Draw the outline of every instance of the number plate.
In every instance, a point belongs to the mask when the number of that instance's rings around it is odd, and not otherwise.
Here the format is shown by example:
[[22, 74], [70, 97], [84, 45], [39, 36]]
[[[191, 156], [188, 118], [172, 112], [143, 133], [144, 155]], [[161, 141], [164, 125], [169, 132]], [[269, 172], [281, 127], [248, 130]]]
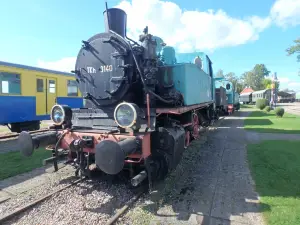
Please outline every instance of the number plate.
[[111, 72], [113, 69], [112, 65], [106, 65], [104, 66], [100, 66], [100, 70], [99, 70], [101, 73], [106, 72]]

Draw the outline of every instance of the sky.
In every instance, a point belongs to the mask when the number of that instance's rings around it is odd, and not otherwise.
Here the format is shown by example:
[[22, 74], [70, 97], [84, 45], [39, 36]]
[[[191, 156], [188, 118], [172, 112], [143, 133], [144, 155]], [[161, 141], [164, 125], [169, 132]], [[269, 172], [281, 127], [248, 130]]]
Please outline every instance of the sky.
[[[279, 88], [288, 88], [300, 92], [300, 77], [298, 73], [300, 69], [300, 64], [297, 60], [296, 55], [288, 56], [285, 50], [291, 45], [295, 39], [300, 38], [300, 0], [249, 0], [245, 1], [237, 0], [175, 0], [171, 1], [149, 0], [138, 0], [126, 1], [108, 0], [108, 7], [117, 7], [126, 11], [128, 17], [127, 28], [128, 36], [136, 40], [138, 36], [147, 24], [151, 34], [162, 37], [167, 44], [175, 47], [177, 52], [188, 52], [201, 51], [206, 53], [212, 61], [215, 74], [220, 68], [226, 73], [233, 72], [238, 76], [245, 72], [250, 70], [257, 64], [265, 64], [272, 73], [276, 72], [281, 83]], [[74, 69], [76, 58], [82, 44], [81, 40], [86, 40], [95, 34], [104, 32], [103, 12], [105, 8], [105, 1], [91, 0], [84, 2], [80, 0], [10, 0], [1, 2], [0, 25], [1, 29], [0, 38], [0, 60], [10, 62], [69, 72]]]

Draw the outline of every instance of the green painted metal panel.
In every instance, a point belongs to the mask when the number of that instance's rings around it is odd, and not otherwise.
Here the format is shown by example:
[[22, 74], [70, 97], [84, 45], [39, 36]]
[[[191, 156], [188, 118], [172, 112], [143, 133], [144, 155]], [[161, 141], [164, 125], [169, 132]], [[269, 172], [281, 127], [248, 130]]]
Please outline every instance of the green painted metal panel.
[[190, 105], [208, 102], [213, 100], [212, 91], [212, 78], [206, 73], [202, 70], [198, 68], [195, 64], [177, 64], [176, 66], [172, 67], [172, 71], [175, 88], [183, 94], [184, 98], [184, 105]]

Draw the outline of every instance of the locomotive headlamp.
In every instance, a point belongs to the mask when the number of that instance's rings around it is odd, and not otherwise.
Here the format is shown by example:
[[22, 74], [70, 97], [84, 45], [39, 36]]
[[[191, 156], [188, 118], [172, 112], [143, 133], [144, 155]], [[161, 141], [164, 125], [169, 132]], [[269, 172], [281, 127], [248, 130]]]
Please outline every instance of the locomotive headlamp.
[[71, 120], [72, 116], [72, 111], [70, 107], [66, 105], [54, 105], [51, 110], [51, 118], [55, 125], [61, 125], [66, 121]]
[[124, 102], [117, 105], [114, 112], [114, 117], [115, 121], [118, 125], [119, 126], [123, 128], [131, 128], [134, 130], [138, 130], [140, 127], [140, 110], [139, 108], [136, 104]]

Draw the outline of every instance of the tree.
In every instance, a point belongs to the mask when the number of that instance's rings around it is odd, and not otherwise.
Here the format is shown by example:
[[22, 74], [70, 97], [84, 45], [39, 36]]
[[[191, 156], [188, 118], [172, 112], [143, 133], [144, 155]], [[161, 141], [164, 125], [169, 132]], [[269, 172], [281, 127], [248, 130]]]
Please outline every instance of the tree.
[[272, 87], [272, 80], [270, 79], [265, 79], [263, 80], [264, 88], [267, 89], [271, 89]]
[[288, 56], [295, 54], [295, 53], [298, 54], [297, 59], [298, 57], [298, 62], [300, 62], [300, 38], [299, 38], [295, 40], [294, 41], [295, 45], [292, 45], [290, 48], [286, 49], [286, 50], [288, 54]]
[[264, 79], [269, 76], [270, 72], [266, 67], [264, 64], [256, 64], [252, 70], [244, 73], [243, 75], [242, 73], [242, 78], [244, 81], [244, 85], [246, 86], [250, 86], [253, 90], [258, 91], [256, 90], [261, 90], [265, 88]]
[[224, 78], [224, 75], [223, 70], [219, 69], [216, 75], [217, 78]]
[[[267, 79], [265, 77], [263, 81], [264, 89], [271, 89], [272, 88], [272, 84], [274, 82], [270, 79]], [[277, 81], [275, 83], [275, 89], [279, 90], [279, 87], [280, 83], [281, 82]]]
[[225, 78], [231, 82], [232, 82], [233, 85], [236, 92], [240, 93], [243, 89], [243, 85], [241, 81], [235, 74], [236, 73], [231, 72], [227, 74], [226, 73]]
[[[286, 50], [288, 54], [288, 56], [295, 54], [299, 54], [297, 55], [298, 61], [299, 63], [300, 61], [300, 38], [299, 38], [295, 40], [294, 41], [295, 45], [292, 45], [290, 48], [286, 49]], [[300, 71], [299, 69], [298, 74], [300, 77]]]
[[277, 80], [275, 83], [275, 87], [278, 91], [279, 90], [280, 84], [279, 80], [278, 82]]
[[253, 67], [253, 72], [258, 76], [263, 78], [264, 77], [268, 77], [271, 71], [268, 70], [264, 64], [256, 64], [254, 68]]

